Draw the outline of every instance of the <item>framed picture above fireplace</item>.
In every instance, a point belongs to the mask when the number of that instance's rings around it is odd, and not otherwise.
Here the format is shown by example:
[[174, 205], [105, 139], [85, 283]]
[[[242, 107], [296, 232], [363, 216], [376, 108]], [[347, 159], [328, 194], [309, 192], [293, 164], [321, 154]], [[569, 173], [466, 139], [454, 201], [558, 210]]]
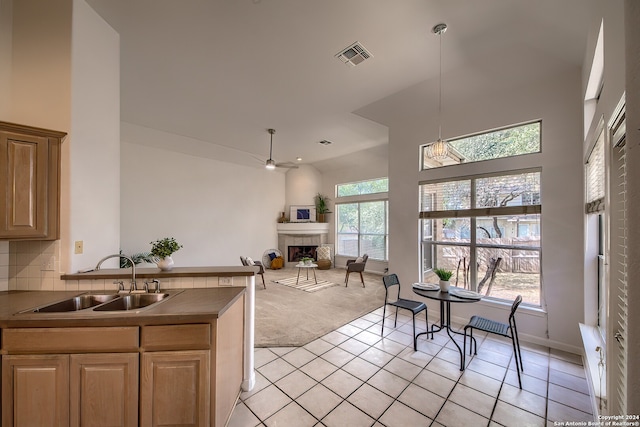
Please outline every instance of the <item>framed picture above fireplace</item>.
[[290, 208], [290, 222], [316, 222], [316, 209], [314, 205], [292, 205]]

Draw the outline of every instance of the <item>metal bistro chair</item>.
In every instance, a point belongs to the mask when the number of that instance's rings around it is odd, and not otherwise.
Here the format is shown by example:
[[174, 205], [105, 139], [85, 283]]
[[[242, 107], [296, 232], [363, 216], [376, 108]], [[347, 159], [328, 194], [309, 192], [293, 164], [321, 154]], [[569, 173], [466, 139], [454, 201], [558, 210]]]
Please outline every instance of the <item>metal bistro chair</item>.
[[520, 389], [522, 389], [521, 378], [520, 372], [523, 368], [522, 359], [515, 317], [516, 310], [522, 301], [521, 295], [518, 295], [512, 305], [510, 314], [508, 320], [508, 324], [484, 318], [476, 315], [472, 316], [469, 322], [464, 328], [463, 356], [466, 352], [467, 329], [470, 329], [470, 356], [472, 349], [477, 356], [477, 343], [473, 337], [473, 329], [475, 329], [509, 338], [511, 339], [513, 348]]
[[[385, 300], [383, 308], [383, 317], [381, 335], [382, 337], [383, 334], [386, 310], [387, 305], [396, 306], [396, 311], [394, 323], [394, 328], [396, 327], [397, 321], [398, 308], [406, 309], [412, 312], [413, 316], [413, 331], [414, 351], [417, 351], [417, 343], [415, 321], [415, 316], [423, 310], [425, 313], [425, 320], [427, 331], [429, 330], [428, 323], [427, 307], [425, 303], [417, 301], [400, 298], [400, 283], [396, 274], [392, 274], [383, 276], [383, 283], [385, 287]], [[388, 301], [389, 293], [389, 288], [394, 286], [398, 287], [397, 299], [394, 301]]]

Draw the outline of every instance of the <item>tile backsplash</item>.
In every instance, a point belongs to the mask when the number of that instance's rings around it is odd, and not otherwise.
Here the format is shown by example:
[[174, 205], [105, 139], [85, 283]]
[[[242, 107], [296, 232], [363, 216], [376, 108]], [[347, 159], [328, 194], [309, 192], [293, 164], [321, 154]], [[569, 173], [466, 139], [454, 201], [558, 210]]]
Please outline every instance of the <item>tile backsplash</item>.
[[[17, 241], [15, 242], [9, 242], [9, 281], [8, 286], [9, 290], [55, 290], [56, 286], [62, 291], [63, 282], [59, 278], [59, 263], [60, 241]], [[56, 260], [50, 265], [52, 259]]]
[[[18, 242], [0, 242], [0, 290], [59, 291], [117, 291], [117, 285], [111, 280], [61, 280], [59, 271], [60, 247], [60, 241], [20, 241]], [[161, 279], [161, 289], [170, 289], [205, 288], [223, 286], [247, 286], [250, 278], [246, 276], [226, 277], [179, 277]], [[139, 287], [143, 285], [145, 280], [151, 281], [151, 279], [137, 279]], [[124, 279], [125, 288], [128, 289], [128, 280]]]

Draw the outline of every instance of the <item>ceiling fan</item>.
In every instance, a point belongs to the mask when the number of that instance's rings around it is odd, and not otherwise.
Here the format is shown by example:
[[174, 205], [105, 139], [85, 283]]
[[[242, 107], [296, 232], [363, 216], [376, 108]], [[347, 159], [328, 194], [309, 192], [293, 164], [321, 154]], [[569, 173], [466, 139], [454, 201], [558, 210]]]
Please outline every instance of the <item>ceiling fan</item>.
[[294, 169], [299, 167], [294, 164], [289, 162], [284, 163], [276, 164], [272, 157], [273, 143], [273, 136], [277, 130], [273, 129], [269, 129], [267, 130], [270, 135], [270, 148], [269, 159], [266, 160], [265, 165], [266, 169], [272, 170], [276, 168], [276, 167], [281, 168], [292, 168]]

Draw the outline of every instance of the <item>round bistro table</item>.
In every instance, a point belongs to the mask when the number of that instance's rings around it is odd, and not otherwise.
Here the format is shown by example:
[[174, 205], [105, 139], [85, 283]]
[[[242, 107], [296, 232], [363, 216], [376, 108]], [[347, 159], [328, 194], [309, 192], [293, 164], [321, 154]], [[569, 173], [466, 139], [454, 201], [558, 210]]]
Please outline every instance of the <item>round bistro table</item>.
[[416, 340], [420, 335], [427, 334], [431, 334], [431, 339], [433, 339], [433, 333], [445, 330], [451, 340], [457, 348], [460, 354], [460, 370], [464, 371], [464, 357], [462, 349], [451, 334], [465, 335], [451, 329], [451, 303], [473, 303], [478, 301], [482, 298], [475, 299], [458, 297], [450, 294], [451, 290], [463, 290], [462, 288], [450, 287], [448, 292], [443, 292], [439, 290], [428, 290], [418, 289], [414, 287], [412, 292], [429, 299], [440, 301], [440, 324], [431, 324], [431, 331], [422, 332], [416, 335]]
[[308, 281], [309, 277], [309, 269], [313, 270], [313, 275], [315, 283], [316, 284], [317, 284], [317, 280], [315, 270], [318, 266], [318, 265], [314, 263], [310, 264], [299, 263], [294, 266], [298, 268], [298, 273], [296, 281], [296, 285], [298, 285], [301, 269], [306, 269], [306, 278]]

